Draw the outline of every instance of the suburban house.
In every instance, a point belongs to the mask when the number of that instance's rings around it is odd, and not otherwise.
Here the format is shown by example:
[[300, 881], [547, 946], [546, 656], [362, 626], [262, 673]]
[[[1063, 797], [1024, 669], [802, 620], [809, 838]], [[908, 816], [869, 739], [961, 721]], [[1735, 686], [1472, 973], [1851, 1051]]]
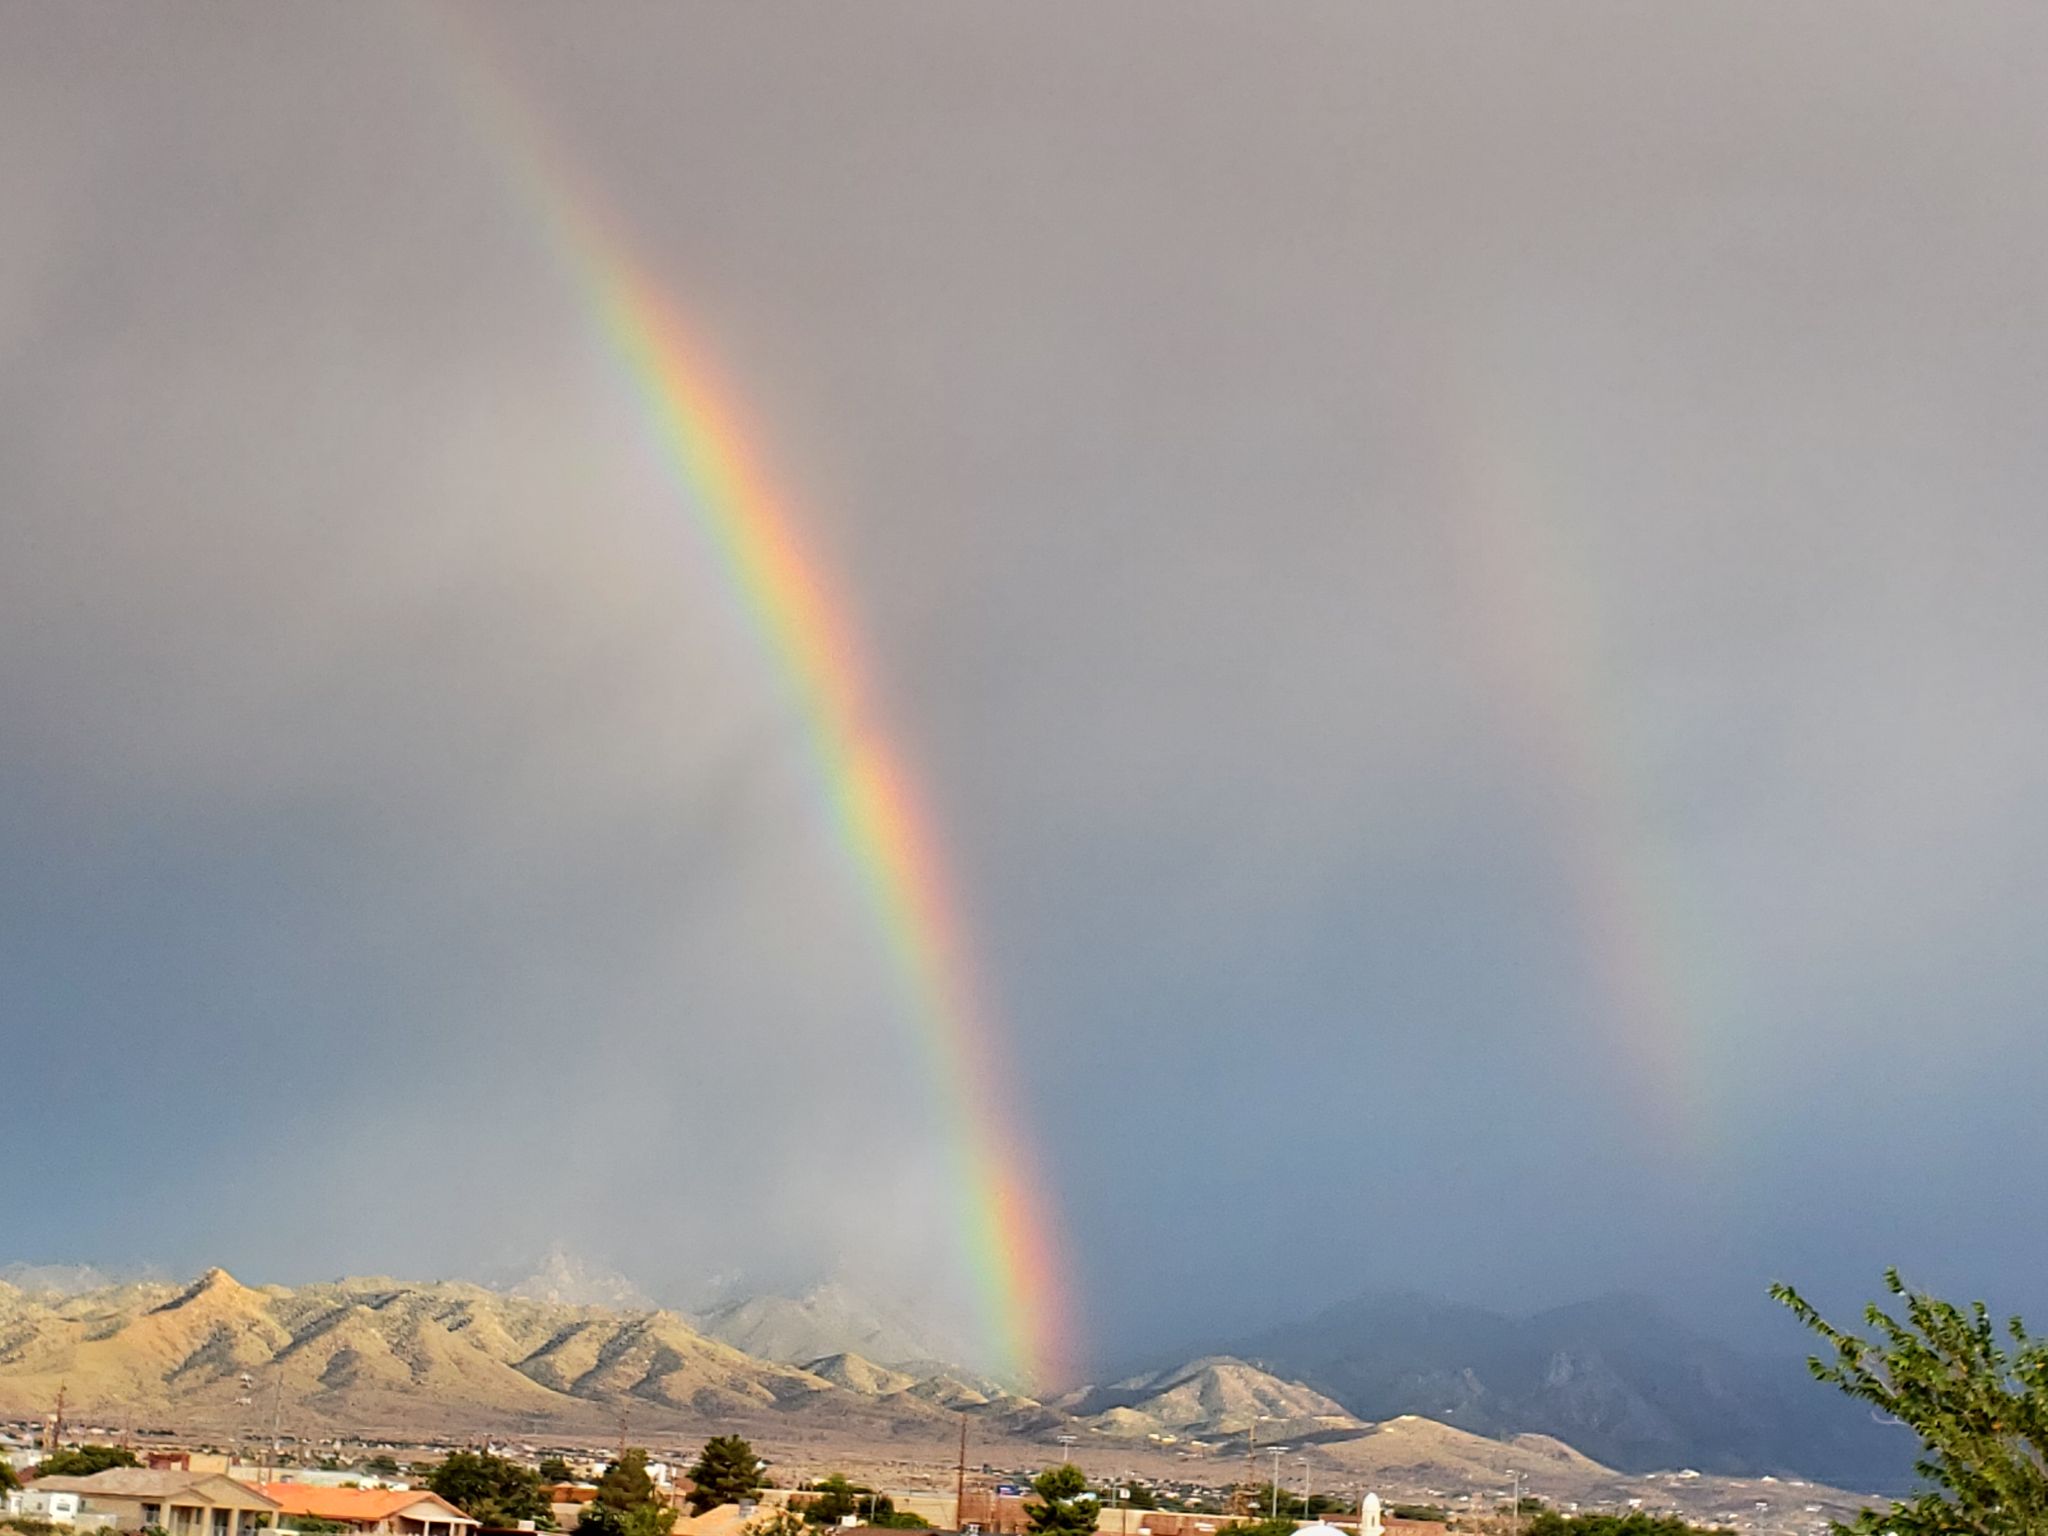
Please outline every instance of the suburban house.
[[79, 1515], [103, 1515], [114, 1528], [127, 1532], [159, 1527], [171, 1536], [240, 1536], [262, 1524], [273, 1524], [279, 1506], [267, 1496], [225, 1475], [173, 1469], [119, 1467], [86, 1476], [39, 1476], [30, 1486], [40, 1495], [77, 1494], [80, 1498]]
[[366, 1536], [467, 1536], [479, 1529], [479, 1523], [440, 1496], [422, 1488], [349, 1488], [290, 1482], [272, 1482], [259, 1485], [259, 1491], [281, 1512], [274, 1522], [280, 1529], [290, 1531], [299, 1517], [343, 1524]]
[[0, 1516], [35, 1519], [86, 1530], [98, 1525], [110, 1525], [111, 1521], [103, 1515], [96, 1518], [82, 1513], [82, 1495], [75, 1492], [39, 1489], [32, 1483], [25, 1488], [10, 1490], [0, 1495]]

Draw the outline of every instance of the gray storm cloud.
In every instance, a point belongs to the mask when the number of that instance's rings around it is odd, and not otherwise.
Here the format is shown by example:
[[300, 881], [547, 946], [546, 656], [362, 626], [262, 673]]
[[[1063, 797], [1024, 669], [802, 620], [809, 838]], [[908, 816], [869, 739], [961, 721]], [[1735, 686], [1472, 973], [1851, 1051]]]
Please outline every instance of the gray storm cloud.
[[[517, 191], [516, 150], [463, 97], [470, 33], [702, 333], [873, 644], [881, 687], [927, 780], [1068, 1230], [1088, 1332], [1103, 1349], [1231, 1325], [1391, 1281], [1530, 1304], [1637, 1284], [1745, 1324], [1772, 1274], [1839, 1291], [1916, 1256], [1926, 1279], [2038, 1306], [2043, 1253], [2016, 1170], [2039, 1164], [2042, 681], [2044, 280], [2042, 18], [2027, 7], [1757, 7], [1678, 15], [1587, 4], [1453, 17], [1430, 7], [878, 7], [610, 11], [497, 6], [444, 29], [381, 6], [337, 11], [18, 9], [3, 20], [0, 503], [0, 1018], [37, 1091], [14, 1106], [19, 1182], [72, 1192], [5, 1211], [22, 1256], [226, 1263], [282, 1278], [349, 1269], [454, 1271], [566, 1235], [657, 1287], [848, 1266], [905, 1290], [957, 1293], [939, 1121], [874, 929], [834, 850], [786, 703], [657, 465], [629, 388]], [[1699, 1137], [1660, 1138], [1617, 1043], [1648, 1023], [1618, 1015], [1572, 882], [1589, 825], [1645, 878]], [[1518, 615], [1474, 575], [1472, 497], [1570, 575]], [[332, 1218], [418, 1188], [452, 1190], [432, 1224]], [[1163, 1250], [1187, 1284], [1163, 1299], [1132, 1254]]]

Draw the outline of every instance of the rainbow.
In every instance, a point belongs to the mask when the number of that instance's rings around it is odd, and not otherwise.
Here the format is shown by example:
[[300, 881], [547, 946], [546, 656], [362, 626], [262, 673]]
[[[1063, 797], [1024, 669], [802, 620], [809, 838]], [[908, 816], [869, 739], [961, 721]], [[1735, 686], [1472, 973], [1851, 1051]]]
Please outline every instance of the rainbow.
[[1498, 357], [1466, 358], [1452, 347], [1438, 398], [1458, 402], [1455, 418], [1442, 424], [1443, 462], [1454, 467], [1446, 493], [1454, 565], [1467, 589], [1466, 627], [1507, 735], [1515, 742], [1528, 779], [1542, 798], [1561, 904], [1575, 926], [1581, 981], [1648, 1147], [1666, 1147], [1695, 1159], [1708, 1153], [1715, 1085], [1700, 1044], [1716, 1013], [1701, 960], [1710, 926], [1682, 875], [1679, 852], [1663, 829], [1653, 771], [1626, 724], [1632, 712], [1616, 643], [1601, 622], [1608, 589], [1590, 545], [1565, 513], [1574, 504], [1567, 432], [1539, 428], [1539, 393], [1517, 383]]
[[[465, 76], [466, 89], [508, 153], [504, 161], [628, 379], [676, 502], [694, 523], [722, 580], [736, 593], [756, 638], [786, 681], [828, 813], [900, 981], [906, 1015], [928, 1067], [947, 1146], [956, 1226], [996, 1371], [1023, 1384], [1058, 1382], [1070, 1359], [1061, 1262], [1048, 1202], [1032, 1156], [1004, 1103], [997, 1018], [982, 1000], [939, 843], [901, 748], [882, 720], [850, 619], [763, 469], [732, 392], [716, 376], [660, 282], [556, 153], [500, 67], [476, 67]], [[490, 52], [477, 37], [463, 57], [486, 61]]]

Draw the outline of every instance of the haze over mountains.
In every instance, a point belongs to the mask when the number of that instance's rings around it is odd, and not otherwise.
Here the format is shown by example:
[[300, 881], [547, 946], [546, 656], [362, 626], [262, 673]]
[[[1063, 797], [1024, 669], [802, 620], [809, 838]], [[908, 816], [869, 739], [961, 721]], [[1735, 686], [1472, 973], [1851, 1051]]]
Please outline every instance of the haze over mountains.
[[1689, 1327], [1646, 1298], [1614, 1295], [1518, 1317], [1405, 1292], [1361, 1297], [1242, 1342], [1237, 1349], [1279, 1374], [1312, 1384], [1365, 1420], [1420, 1413], [1490, 1436], [1532, 1432], [1558, 1437], [1600, 1461], [1629, 1471], [1682, 1466], [1723, 1473], [1797, 1472], [1852, 1486], [1894, 1482], [1911, 1463], [1911, 1445], [1896, 1428], [1875, 1424], [1858, 1406], [1814, 1384], [1798, 1355], [1769, 1358], [1745, 1353]]
[[[973, 1414], [990, 1434], [1031, 1437], [1070, 1423], [1110, 1439], [1222, 1446], [1251, 1429], [1347, 1456], [1388, 1424], [1417, 1415], [1495, 1443], [1533, 1436], [1627, 1473], [1679, 1467], [1729, 1475], [1800, 1474], [1853, 1487], [1893, 1483], [1909, 1459], [1898, 1435], [1808, 1382], [1798, 1360], [1758, 1360], [1688, 1329], [1640, 1298], [1612, 1297], [1519, 1318], [1406, 1294], [1364, 1297], [1218, 1353], [1073, 1389], [1043, 1404], [944, 1355], [953, 1345], [903, 1310], [871, 1305], [844, 1283], [823, 1283], [797, 1295], [738, 1298], [695, 1317], [652, 1306], [624, 1279], [555, 1250], [533, 1275], [504, 1286], [362, 1278], [296, 1287], [243, 1285], [218, 1268], [183, 1288], [152, 1280], [84, 1284], [103, 1276], [73, 1267], [13, 1267], [0, 1287], [0, 1414], [41, 1413], [61, 1386], [80, 1409], [232, 1426], [254, 1381], [281, 1384], [296, 1413], [329, 1425], [488, 1428], [611, 1424], [622, 1406], [654, 1423], [758, 1418], [851, 1425], [877, 1435], [922, 1434], [956, 1412]], [[581, 1299], [624, 1295], [627, 1306]]]

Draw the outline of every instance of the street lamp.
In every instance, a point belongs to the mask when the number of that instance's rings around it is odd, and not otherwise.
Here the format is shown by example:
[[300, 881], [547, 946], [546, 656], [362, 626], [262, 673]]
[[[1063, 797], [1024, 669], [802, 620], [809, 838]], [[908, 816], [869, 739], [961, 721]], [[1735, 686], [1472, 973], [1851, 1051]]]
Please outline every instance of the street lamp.
[[1304, 1455], [1298, 1459], [1304, 1470], [1303, 1497], [1303, 1518], [1308, 1521], [1313, 1519], [1311, 1504], [1311, 1467], [1308, 1457]]
[[1283, 1446], [1275, 1446], [1267, 1448], [1273, 1460], [1273, 1469], [1271, 1483], [1271, 1518], [1276, 1521], [1278, 1517], [1279, 1478], [1281, 1460], [1288, 1448]]

